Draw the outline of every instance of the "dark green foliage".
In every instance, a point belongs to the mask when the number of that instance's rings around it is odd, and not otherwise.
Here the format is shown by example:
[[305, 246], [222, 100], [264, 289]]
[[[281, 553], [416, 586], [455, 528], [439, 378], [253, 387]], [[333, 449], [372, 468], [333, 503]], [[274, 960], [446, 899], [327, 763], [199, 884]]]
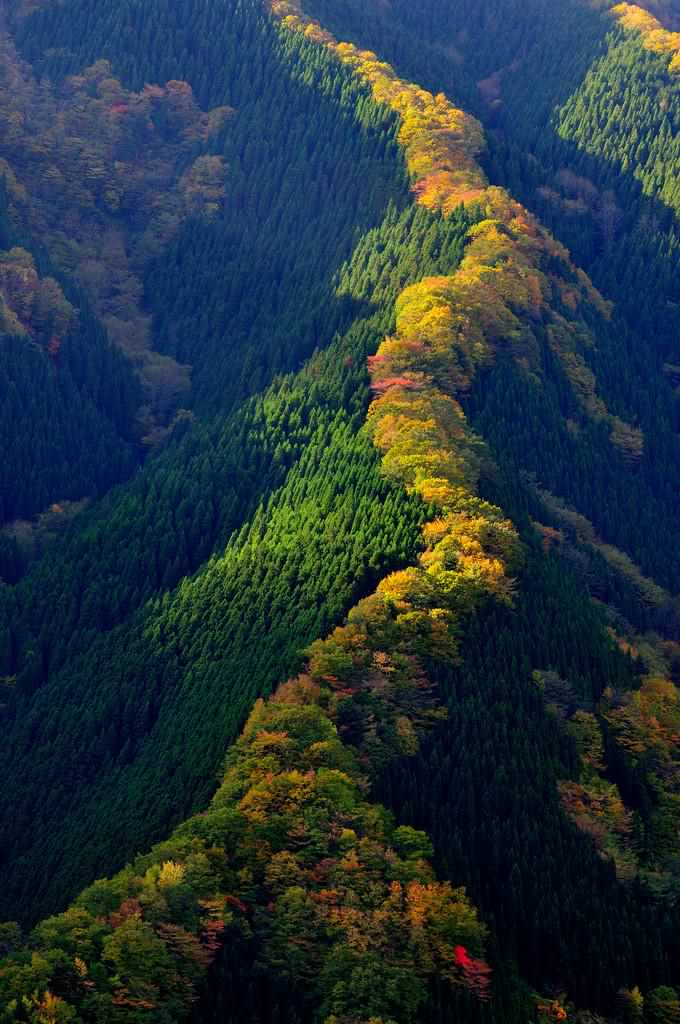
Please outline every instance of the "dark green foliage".
[[648, 52], [635, 34], [621, 33], [621, 38], [616, 37], [602, 58], [592, 66], [580, 87], [560, 109], [557, 127], [560, 137], [576, 143], [579, 149], [611, 167], [613, 185], [617, 170], [640, 181], [646, 194], [657, 197], [677, 213], [680, 209], [680, 188], [676, 174], [680, 151], [678, 144], [678, 126], [680, 115], [680, 83], [675, 75], [668, 75], [668, 58]]
[[[417, 40], [429, 47], [464, 30], [460, 48], [465, 61], [433, 59], [420, 81], [433, 90], [445, 89], [456, 99], [455, 82], [463, 70], [470, 84], [519, 59], [521, 67], [502, 76], [502, 104], [491, 109], [477, 96], [475, 112], [494, 127], [489, 136], [491, 180], [506, 184], [562, 238], [615, 306], [612, 324], [595, 326], [595, 346], [582, 352], [598, 381], [598, 390], [611, 411], [642, 429], [648, 442], [640, 465], [627, 465], [609, 444], [606, 428], [583, 422], [567, 383], [551, 356], [545, 352], [548, 387], [542, 391], [507, 367], [476, 390], [488, 411], [482, 415], [474, 395], [472, 407], [479, 429], [501, 461], [509, 458], [592, 520], [605, 540], [622, 548], [662, 584], [675, 591], [680, 567], [673, 553], [680, 549], [680, 522], [677, 496], [680, 485], [680, 407], [665, 362], [677, 363], [678, 239], [670, 212], [643, 195], [641, 189], [658, 198], [678, 178], [673, 146], [662, 143], [675, 124], [680, 84], [666, 72], [667, 61], [643, 50], [639, 43], [577, 0], [562, 4], [517, 4], [509, 0], [449, 4], [431, 0], [417, 6], [395, 0], [388, 13], [365, 19], [353, 3], [340, 11], [326, 0], [314, 0], [308, 9], [343, 38], [352, 38], [395, 61], [399, 74], [413, 77], [420, 72]], [[548, 185], [556, 189], [555, 176], [566, 169], [593, 179], [593, 209], [579, 216], [545, 200], [536, 189]], [[602, 196], [614, 188], [617, 207], [608, 226]], [[566, 419], [578, 421], [581, 432], [576, 438], [567, 428]], [[629, 146], [631, 129], [639, 143]]]
[[[136, 433], [135, 416], [142, 397], [141, 388], [131, 365], [110, 343], [100, 323], [90, 310], [85, 296], [68, 281], [62, 281], [66, 294], [78, 311], [77, 318], [60, 342], [58, 352], [52, 354], [29, 337], [0, 335], [0, 449], [3, 453], [0, 474], [0, 525], [14, 518], [28, 518], [44, 510], [52, 502], [102, 494], [130, 474], [139, 460], [133, 441]], [[17, 244], [26, 244], [6, 218], [6, 193], [0, 182], [0, 248], [8, 249]], [[45, 255], [38, 252], [38, 266], [42, 276], [55, 273]], [[12, 579], [12, 567], [4, 567], [0, 557], [0, 578]]]
[[[504, 93], [518, 87], [532, 104], [532, 118], [528, 125], [517, 125], [518, 131], [530, 130], [557, 95], [566, 98], [600, 50], [601, 43], [610, 25], [579, 0], [567, 0], [558, 4], [547, 4], [539, 0], [458, 0], [454, 3], [431, 0], [415, 5], [406, 0], [392, 0], [388, 8], [375, 4], [368, 10], [357, 0], [349, 0], [340, 7], [331, 0], [309, 0], [304, 8], [338, 36], [372, 48], [395, 65], [400, 74], [434, 91], [443, 90], [459, 106], [494, 123], [498, 110], [489, 111], [478, 83], [518, 62], [516, 73], [504, 76]], [[536, 82], [539, 75], [543, 76], [539, 89]]]
[[[679, 948], [673, 919], [640, 890], [627, 890], [617, 882], [612, 866], [593, 858], [590, 841], [568, 824], [559, 803], [554, 780], [574, 772], [573, 750], [555, 723], [546, 718], [540, 695], [530, 675], [534, 669], [553, 669], [589, 696], [597, 696], [607, 684], [635, 685], [629, 666], [616, 650], [603, 644], [601, 619], [561, 564], [534, 555], [524, 579], [514, 611], [494, 610], [469, 626], [463, 645], [463, 665], [440, 680], [448, 699], [449, 719], [426, 743], [417, 760], [392, 769], [380, 789], [381, 798], [396, 809], [398, 818], [428, 831], [434, 841], [439, 872], [463, 880], [492, 927], [499, 961], [515, 962], [524, 976], [538, 988], [568, 989], [577, 1005], [612, 1008], [617, 989], [635, 978], [644, 989], [677, 975]], [[526, 1020], [517, 1006], [502, 1020]]]
[[[10, 828], [0, 846], [13, 863], [4, 891], [8, 906], [30, 915], [58, 906], [87, 880], [121, 862], [209, 796], [218, 760], [258, 694], [268, 691], [298, 666], [300, 649], [334, 625], [348, 607], [390, 568], [413, 560], [424, 509], [380, 477], [375, 450], [362, 432], [368, 397], [365, 361], [391, 325], [393, 300], [406, 283], [428, 272], [451, 272], [459, 261], [470, 218], [462, 213], [446, 221], [412, 209], [400, 215], [392, 209], [383, 225], [364, 238], [338, 281], [339, 290], [379, 312], [355, 325], [296, 376], [283, 379], [229, 417], [198, 424], [149, 462], [135, 480], [77, 522], [60, 555], [38, 563], [15, 590], [6, 592], [8, 640], [3, 671], [19, 673], [17, 688], [7, 713], [7, 770], [22, 783], [12, 798], [15, 822], [31, 818], [47, 772], [58, 772], [36, 831]], [[50, 863], [40, 894], [26, 874], [28, 863]], [[168, 591], [215, 552], [196, 578]], [[113, 813], [122, 826], [115, 835], [107, 828]]]
[[[116, 381], [107, 371], [107, 362], [118, 368], [115, 354], [106, 346], [100, 347], [101, 363], [96, 365], [97, 352], [96, 341], [82, 329], [75, 328], [63, 343], [63, 360], [57, 365], [42, 349], [21, 337], [3, 337], [0, 361], [0, 391], [3, 397], [0, 409], [0, 443], [3, 453], [3, 464], [0, 476], [0, 522], [34, 515], [56, 500], [81, 498], [88, 495], [103, 493], [113, 484], [127, 477], [137, 462], [134, 449], [121, 435], [96, 400], [98, 391]], [[77, 378], [83, 370], [79, 357], [90, 361], [89, 381], [81, 385]], [[129, 394], [117, 397], [124, 399], [134, 393], [124, 371], [118, 379]]]
[[[393, 301], [404, 285], [428, 274], [450, 273], [461, 258], [470, 217], [458, 213], [446, 221], [410, 207], [393, 121], [323, 50], [275, 28], [255, 0], [208, 2], [65, 0], [16, 23], [23, 56], [57, 80], [104, 56], [130, 88], [175, 77], [190, 81], [202, 105], [231, 104], [237, 112], [211, 146], [229, 165], [225, 211], [213, 220], [190, 220], [145, 272], [145, 296], [159, 350], [193, 366], [194, 423], [187, 418], [133, 479], [77, 518], [60, 546], [13, 586], [0, 585], [0, 710], [4, 734], [0, 804], [1, 915], [31, 920], [64, 904], [84, 883], [119, 866], [209, 799], [223, 749], [234, 739], [254, 700], [300, 667], [301, 648], [329, 630], [387, 570], [414, 560], [425, 510], [381, 477], [376, 455], [362, 430], [369, 398], [364, 362], [392, 326]], [[586, 515], [604, 540], [621, 548], [655, 581], [675, 593], [680, 572], [677, 309], [678, 87], [658, 59], [578, 0], [393, 1], [388, 5], [309, 0], [305, 9], [341, 37], [370, 46], [407, 76], [473, 110], [490, 128], [486, 169], [543, 218], [616, 305], [611, 323], [593, 322], [596, 344], [582, 351], [610, 411], [642, 429], [646, 446], [640, 462], [626, 460], [611, 443], [607, 425], [587, 420], [539, 328], [541, 383], [509, 358], [480, 373], [464, 406], [498, 466], [485, 465], [489, 493], [522, 528], [531, 553], [513, 610], [493, 609], [472, 620], [463, 639], [461, 665], [438, 675], [450, 713], [417, 757], [382, 778], [382, 796], [404, 822], [429, 829], [441, 875], [466, 884], [493, 931], [496, 999], [487, 1008], [436, 988], [422, 1020], [525, 1024], [535, 1012], [526, 982], [610, 1014], [619, 988], [680, 983], [677, 908], [656, 902], [638, 882], [625, 885], [562, 811], [556, 782], [579, 777], [576, 748], [544, 710], [532, 670], [559, 672], [585, 700], [637, 687], [639, 666], [615, 649], [587, 591], [613, 605], [638, 627], [679, 638], [673, 603], [655, 610], [596, 553], [572, 558], [575, 574], [541, 551], [528, 520], [552, 521], [533, 485], [547, 487]], [[96, 391], [108, 372], [100, 328], [85, 318], [57, 373], [42, 352], [17, 361], [17, 338], [4, 350], [32, 422], [45, 422], [48, 399], [79, 407], [84, 443], [67, 416], [51, 421], [104, 476], [81, 477], [86, 490], [101, 492], [130, 470], [107, 439], [126, 434], [131, 399], [124, 386]], [[284, 982], [252, 964], [256, 951], [242, 936], [213, 966], [210, 984], [194, 1013], [195, 1021], [308, 1021], [308, 1009]], [[606, 751], [610, 775], [644, 822], [655, 809], [646, 779], [613, 750]], [[17, 473], [28, 458], [47, 467], [31, 481], [35, 509], [52, 493], [46, 472], [61, 465], [43, 440], [28, 455], [17, 445]], [[12, 542], [1, 540], [0, 576], [14, 584], [25, 567]], [[477, 85], [501, 69], [499, 104]], [[650, 1020], [667, 1009], [650, 996]], [[83, 493], [71, 461], [72, 496]], [[5, 402], [9, 432], [18, 414]], [[103, 408], [112, 433], [97, 426]]]
[[[188, 225], [146, 275], [146, 293], [161, 351], [194, 366], [193, 381], [197, 408], [222, 411], [261, 388], [277, 373], [293, 368], [357, 314], [354, 305], [329, 293], [329, 282], [363, 229], [377, 222], [389, 199], [403, 205], [406, 190], [399, 152], [394, 141], [394, 118], [370, 102], [364, 91], [317, 49], [285, 35], [281, 43], [273, 32], [267, 52], [242, 56], [233, 73], [243, 76], [243, 68], [263, 64], [280, 75], [279, 90], [253, 91], [241, 80], [229, 87], [221, 99], [236, 103], [238, 114], [228, 127], [220, 150], [229, 167], [224, 220]], [[341, 208], [327, 202], [329, 194], [341, 197]]]
[[[209, 223], [189, 221], [145, 273], [146, 302], [153, 317], [155, 348], [192, 366], [193, 405], [203, 412], [223, 412], [268, 384], [275, 374], [297, 368], [315, 349], [352, 321], [353, 307], [329, 294], [329, 283], [363, 230], [379, 222], [389, 200], [406, 205], [406, 181], [395, 139], [395, 117], [369, 100], [367, 89], [320, 49], [289, 33], [280, 33], [268, 19], [259, 0], [242, 3], [226, 0], [208, 6], [134, 2], [114, 8], [100, 2], [75, 0], [27, 18], [18, 36], [29, 58], [38, 63], [53, 75], [76, 70], [105, 55], [126, 86], [140, 89], [147, 81], [188, 80], [204, 107], [227, 104], [236, 112], [210, 146], [228, 165], [224, 211]], [[200, 47], [188, 47], [187, 39], [200, 40]]]
[[[500, 362], [473, 393], [470, 409], [473, 422], [487, 440], [494, 455], [506, 468], [530, 473], [540, 485], [561, 496], [593, 522], [599, 534], [631, 555], [647, 574], [674, 591], [680, 565], [674, 553], [680, 550], [680, 509], [676, 500], [680, 483], [679, 464], [670, 437], [667, 441], [661, 428], [655, 445], [651, 442], [640, 463], [632, 466], [610, 443], [608, 430], [602, 425], [581, 420], [569, 387], [546, 347], [547, 383], [541, 390], [535, 387], [529, 376], [508, 362]], [[579, 422], [578, 434], [568, 428], [567, 420]]]

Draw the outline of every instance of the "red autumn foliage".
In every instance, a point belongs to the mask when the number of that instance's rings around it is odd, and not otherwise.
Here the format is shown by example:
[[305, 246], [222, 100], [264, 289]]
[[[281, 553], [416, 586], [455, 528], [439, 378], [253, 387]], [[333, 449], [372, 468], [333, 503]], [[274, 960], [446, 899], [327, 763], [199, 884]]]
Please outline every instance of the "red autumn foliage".
[[403, 388], [407, 390], [418, 390], [422, 385], [422, 374], [418, 377], [406, 375], [395, 376], [379, 380], [373, 380], [371, 386], [372, 390], [377, 394], [383, 394], [393, 387]]
[[462, 972], [465, 986], [479, 998], [483, 1000], [490, 998], [490, 981], [491, 969], [484, 960], [471, 957], [464, 946], [458, 944], [454, 951], [454, 958], [455, 962]]
[[124, 922], [133, 917], [142, 917], [142, 907], [138, 900], [134, 899], [127, 899], [122, 902], [117, 911], [112, 912], [108, 918], [108, 923], [115, 929], [121, 926]]

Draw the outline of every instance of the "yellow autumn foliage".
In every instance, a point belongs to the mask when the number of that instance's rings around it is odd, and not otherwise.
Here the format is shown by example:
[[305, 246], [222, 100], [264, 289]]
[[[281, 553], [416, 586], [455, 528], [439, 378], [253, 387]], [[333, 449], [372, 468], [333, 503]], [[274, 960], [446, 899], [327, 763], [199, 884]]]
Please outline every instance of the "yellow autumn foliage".
[[[590, 304], [606, 319], [612, 310], [584, 274], [572, 265], [567, 251], [507, 191], [489, 185], [477, 159], [485, 144], [480, 122], [452, 105], [447, 98], [399, 79], [393, 68], [370, 51], [334, 39], [304, 14], [298, 0], [272, 0], [272, 10], [284, 25], [325, 46], [369, 86], [374, 100], [389, 107], [399, 118], [398, 141], [403, 150], [416, 202], [446, 215], [464, 203], [481, 209], [482, 217], [470, 231], [464, 257], [454, 275], [426, 278], [404, 289], [395, 306], [396, 329], [368, 362], [374, 397], [365, 426], [382, 458], [382, 470], [437, 511], [423, 529], [424, 550], [416, 565], [386, 576], [373, 594], [350, 611], [347, 624], [308, 650], [310, 678], [332, 689], [332, 699], [341, 702], [358, 689], [371, 688], [394, 710], [394, 730], [404, 754], [417, 748], [417, 729], [405, 726], [413, 714], [403, 715], [405, 699], [427, 717], [427, 685], [413, 654], [450, 659], [456, 656], [459, 621], [490, 598], [510, 603], [522, 549], [515, 528], [499, 509], [475, 495], [483, 446], [468, 425], [458, 398], [503, 345], [523, 366], [538, 365], [530, 324], [542, 322], [586, 413], [596, 418], [609, 416], [580, 350], [595, 343], [580, 321], [567, 319], [582, 304]], [[631, 428], [610, 416], [615, 440], [634, 450], [639, 441]], [[377, 743], [369, 728], [366, 743]]]
[[[305, 14], [297, 0], [271, 0], [272, 12], [286, 28], [301, 32], [308, 38], [325, 46], [343, 63], [351, 67], [359, 78], [370, 86], [374, 100], [389, 107], [400, 116], [399, 141], [404, 150], [408, 170], [419, 202], [433, 209], [446, 205], [446, 213], [459, 202], [477, 196], [481, 198], [488, 182], [475, 158], [484, 148], [484, 135], [480, 123], [474, 118], [453, 106], [443, 93], [435, 95], [417, 85], [400, 80], [391, 65], [379, 59], [373, 51], [363, 50], [350, 43], [340, 42]], [[420, 189], [419, 184], [429, 175], [436, 172], [448, 174], [446, 191], [432, 193], [431, 189]]]
[[659, 20], [651, 13], [638, 5], [627, 3], [603, 4], [597, 0], [591, 0], [592, 7], [610, 6], [610, 12], [625, 30], [638, 33], [645, 48], [654, 53], [673, 56], [667, 69], [672, 73], [680, 72], [680, 32], [671, 31], [665, 28]]
[[185, 869], [182, 864], [172, 861], [167, 861], [162, 864], [158, 880], [159, 887], [162, 889], [171, 889], [179, 885], [184, 880]]

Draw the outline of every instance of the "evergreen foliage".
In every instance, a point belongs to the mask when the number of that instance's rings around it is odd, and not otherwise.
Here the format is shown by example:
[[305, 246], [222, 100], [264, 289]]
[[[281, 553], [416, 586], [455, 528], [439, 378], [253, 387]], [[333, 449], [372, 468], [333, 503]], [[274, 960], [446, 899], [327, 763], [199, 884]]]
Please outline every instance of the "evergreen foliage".
[[[7, 198], [4, 188], [0, 194], [0, 228], [4, 249], [0, 259], [4, 271], [0, 294], [3, 309], [0, 325], [0, 441], [3, 457], [0, 479], [0, 525], [10, 520], [35, 516], [53, 502], [102, 494], [131, 473], [138, 461], [134, 443], [136, 431], [135, 418], [142, 393], [131, 364], [112, 345], [83, 295], [63, 281], [70, 305], [53, 277], [49, 279], [50, 263], [40, 259], [40, 276], [32, 254], [16, 243], [21, 240], [7, 218]], [[50, 283], [70, 312], [57, 321], [55, 311], [44, 304], [33, 309], [35, 284]], [[0, 558], [0, 578], [12, 578], [18, 569]], [[14, 281], [14, 302], [26, 320], [19, 318], [10, 303]], [[20, 254], [20, 264], [8, 260], [12, 252]]]
[[[1, 438], [9, 453], [0, 516], [32, 515], [58, 497], [103, 499], [86, 506], [30, 567], [10, 535], [0, 537], [0, 1021], [170, 1023], [480, 1024], [680, 1020], [678, 781], [679, 664], [678, 76], [668, 64], [675, 44], [640, 8], [567, 0], [23, 0], [12, 5], [8, 24], [32, 85], [2, 101], [7, 214], [0, 218]], [[127, 359], [109, 344], [110, 308], [96, 273], [79, 290], [60, 265], [40, 183], [29, 183], [46, 251], [20, 230], [21, 177], [47, 150], [81, 168], [90, 199], [64, 192], [87, 226], [84, 252], [109, 228], [127, 240], [131, 323], [144, 324], [150, 348], [138, 366], [191, 367], [192, 391], [169, 403], [160, 430], [133, 424], [142, 396]], [[15, 133], [16, 106], [33, 98], [28, 124], [122, 114], [121, 106], [154, 104], [149, 174], [122, 170], [115, 146], [132, 144], [107, 121], [96, 156]], [[96, 182], [110, 179], [138, 198], [113, 209]], [[132, 443], [146, 429], [152, 452], [121, 487], [138, 461]], [[188, 97], [180, 140], [172, 117], [176, 96]], [[2, 67], [18, 69], [9, 43]]]

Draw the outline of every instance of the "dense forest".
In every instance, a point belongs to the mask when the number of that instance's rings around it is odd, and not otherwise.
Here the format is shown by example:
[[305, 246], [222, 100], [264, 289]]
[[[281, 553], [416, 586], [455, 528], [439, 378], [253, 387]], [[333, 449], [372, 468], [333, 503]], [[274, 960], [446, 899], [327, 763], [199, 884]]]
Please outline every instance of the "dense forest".
[[[0, 491], [0, 523], [31, 517], [57, 499], [76, 500], [91, 495], [101, 495], [131, 473], [137, 461], [135, 415], [141, 400], [141, 389], [131, 367], [111, 343], [83, 294], [65, 284], [65, 293], [45, 259], [25, 247], [24, 240], [8, 220], [6, 191], [0, 198], [0, 232], [3, 246], [0, 253], [2, 357], [0, 363], [3, 397], [0, 424], [4, 455]], [[0, 559], [10, 556], [11, 540], [0, 541]]]
[[6, 5], [0, 41], [0, 425], [5, 456], [0, 483], [0, 771], [0, 1021], [25, 1024], [354, 1023], [663, 1024], [680, 1020], [680, 452], [677, 252], [680, 20], [672, 2], [425, 0], [190, 1], [14, 0]]

